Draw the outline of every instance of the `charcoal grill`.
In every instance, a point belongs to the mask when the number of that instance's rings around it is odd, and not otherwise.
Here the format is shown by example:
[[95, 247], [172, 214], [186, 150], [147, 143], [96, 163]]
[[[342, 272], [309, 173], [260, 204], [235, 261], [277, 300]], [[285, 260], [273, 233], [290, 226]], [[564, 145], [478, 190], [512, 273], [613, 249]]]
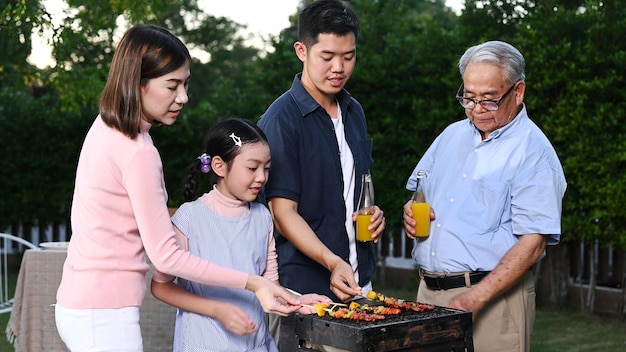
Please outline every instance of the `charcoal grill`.
[[296, 338], [298, 342], [298, 351], [320, 351], [324, 349], [315, 346], [328, 346], [353, 352], [396, 351], [406, 351], [437, 352], [441, 351], [452, 352], [462, 351], [473, 352], [472, 327], [472, 317], [470, 312], [436, 306], [434, 310], [419, 312], [404, 310], [398, 315], [389, 315], [383, 320], [368, 322], [334, 318], [326, 315], [321, 317], [315, 314], [296, 316]]

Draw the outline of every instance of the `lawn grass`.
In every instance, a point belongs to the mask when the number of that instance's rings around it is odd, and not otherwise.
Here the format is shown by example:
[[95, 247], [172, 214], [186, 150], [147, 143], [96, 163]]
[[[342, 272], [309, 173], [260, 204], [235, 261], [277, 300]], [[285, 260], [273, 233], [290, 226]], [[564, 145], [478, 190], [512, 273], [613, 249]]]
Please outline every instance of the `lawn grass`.
[[[8, 313], [0, 314], [0, 352], [14, 352], [14, 348], [12, 344], [10, 344], [6, 338], [5, 332], [7, 327], [10, 316], [10, 312]], [[17, 281], [17, 274], [19, 270], [19, 265], [9, 265], [8, 277], [9, 295], [12, 297], [15, 290], [15, 286]]]
[[[564, 351], [573, 352], [603, 352], [626, 351], [626, 319], [614, 316], [607, 316], [591, 315], [568, 309], [541, 308], [537, 310], [535, 325], [531, 343], [531, 352], [560, 352]], [[415, 300], [415, 289], [407, 289], [386, 288], [374, 286], [377, 290], [389, 296], [410, 300]], [[14, 348], [4, 337], [0, 336], [0, 352], [14, 352]], [[0, 332], [4, 334], [10, 314], [0, 314]], [[15, 282], [16, 274], [13, 275], [10, 280]]]
[[531, 343], [532, 352], [559, 352], [563, 351], [574, 352], [592, 351], [597, 352], [603, 352], [626, 351], [626, 319], [614, 316], [607, 316], [591, 315], [566, 309], [539, 308], [537, 312]]
[[14, 350], [13, 345], [9, 343], [5, 336], [6, 336], [4, 332], [7, 326], [10, 315], [9, 313], [4, 313], [6, 314], [0, 314], [0, 329], [1, 327], [0, 336], [0, 352], [13, 352]]

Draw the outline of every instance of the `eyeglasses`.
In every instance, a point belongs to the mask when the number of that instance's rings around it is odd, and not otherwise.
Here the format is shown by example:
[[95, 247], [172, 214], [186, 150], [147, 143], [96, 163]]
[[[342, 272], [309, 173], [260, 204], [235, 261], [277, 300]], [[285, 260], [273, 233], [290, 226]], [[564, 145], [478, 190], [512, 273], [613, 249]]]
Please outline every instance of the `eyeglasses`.
[[513, 89], [517, 83], [516, 81], [502, 96], [500, 99], [490, 99], [476, 100], [472, 98], [467, 98], [462, 96], [464, 86], [463, 82], [456, 94], [456, 99], [464, 109], [473, 110], [476, 106], [477, 103], [484, 109], [488, 111], [497, 111], [501, 102]]

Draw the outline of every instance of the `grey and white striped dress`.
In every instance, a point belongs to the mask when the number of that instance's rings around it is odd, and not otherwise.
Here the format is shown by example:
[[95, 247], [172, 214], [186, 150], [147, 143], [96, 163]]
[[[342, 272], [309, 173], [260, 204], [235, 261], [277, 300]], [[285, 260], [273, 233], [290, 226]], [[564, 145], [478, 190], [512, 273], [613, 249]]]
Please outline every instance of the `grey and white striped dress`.
[[[250, 211], [247, 216], [240, 218], [230, 218], [217, 215], [199, 200], [183, 204], [172, 218], [173, 222], [188, 239], [190, 252], [221, 266], [260, 275], [264, 272], [267, 262], [267, 249], [272, 222], [270, 212], [260, 203], [250, 203]], [[279, 352], [267, 328], [264, 311], [255, 295], [250, 291], [205, 285], [178, 278], [178, 285], [186, 290], [202, 296], [234, 304], [243, 310], [259, 328], [257, 332], [241, 336], [229, 332], [217, 320], [201, 315], [179, 309], [177, 313], [174, 342], [174, 352], [238, 351]]]

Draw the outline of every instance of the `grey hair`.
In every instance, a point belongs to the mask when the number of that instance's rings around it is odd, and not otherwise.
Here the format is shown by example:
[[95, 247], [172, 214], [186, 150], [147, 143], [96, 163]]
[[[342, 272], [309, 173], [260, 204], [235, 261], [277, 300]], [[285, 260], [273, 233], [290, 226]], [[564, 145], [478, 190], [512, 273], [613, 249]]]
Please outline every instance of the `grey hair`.
[[520, 80], [525, 80], [525, 61], [523, 56], [520, 51], [510, 44], [500, 41], [489, 41], [473, 46], [467, 49], [459, 61], [459, 71], [462, 77], [469, 63], [488, 63], [505, 69], [505, 79], [508, 83], [513, 84]]

